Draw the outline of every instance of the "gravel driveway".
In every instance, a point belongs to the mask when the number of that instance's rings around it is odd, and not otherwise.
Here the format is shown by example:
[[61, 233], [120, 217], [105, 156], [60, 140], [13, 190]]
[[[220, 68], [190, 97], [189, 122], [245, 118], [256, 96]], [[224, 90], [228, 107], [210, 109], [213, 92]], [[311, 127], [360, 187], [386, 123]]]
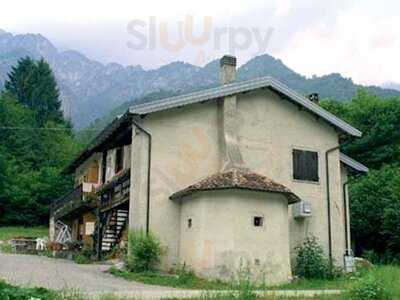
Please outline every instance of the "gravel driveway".
[[[125, 296], [136, 299], [157, 300], [162, 298], [171, 297], [181, 298], [186, 297], [200, 296], [204, 291], [186, 290], [182, 290], [159, 286], [147, 285], [118, 278], [104, 272], [111, 266], [109, 265], [79, 265], [67, 260], [50, 258], [32, 255], [8, 254], [0, 253], [0, 279], [4, 279], [8, 282], [19, 286], [32, 287], [42, 287], [59, 290], [64, 289], [77, 291], [90, 296], [96, 296], [100, 294], [114, 294], [120, 296]], [[310, 297], [323, 294], [327, 295], [340, 294], [338, 290], [293, 291], [295, 290], [284, 291], [272, 290], [263, 292], [267, 295], [276, 296], [297, 296]]]
[[86, 294], [111, 293], [132, 295], [151, 294], [157, 295], [160, 292], [176, 291], [172, 288], [147, 285], [118, 278], [105, 272], [111, 265], [79, 265], [67, 260], [59, 259], [54, 259], [40, 256], [30, 255], [8, 254], [0, 253], [0, 278], [4, 279], [9, 283], [21, 286], [38, 287], [44, 287], [52, 289], [70, 289], [77, 290]]

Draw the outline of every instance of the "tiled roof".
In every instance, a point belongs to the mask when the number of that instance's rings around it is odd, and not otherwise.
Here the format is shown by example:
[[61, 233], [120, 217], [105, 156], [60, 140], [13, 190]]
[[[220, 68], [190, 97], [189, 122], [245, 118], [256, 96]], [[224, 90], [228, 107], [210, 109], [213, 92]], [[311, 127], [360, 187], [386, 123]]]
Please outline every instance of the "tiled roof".
[[275, 182], [267, 177], [248, 171], [236, 169], [232, 169], [224, 172], [219, 172], [204, 179], [182, 190], [177, 192], [170, 196], [171, 200], [179, 199], [185, 196], [201, 191], [221, 190], [228, 189], [240, 189], [263, 192], [282, 193], [288, 198], [289, 204], [301, 201], [299, 197], [293, 193], [290, 189], [281, 184]]

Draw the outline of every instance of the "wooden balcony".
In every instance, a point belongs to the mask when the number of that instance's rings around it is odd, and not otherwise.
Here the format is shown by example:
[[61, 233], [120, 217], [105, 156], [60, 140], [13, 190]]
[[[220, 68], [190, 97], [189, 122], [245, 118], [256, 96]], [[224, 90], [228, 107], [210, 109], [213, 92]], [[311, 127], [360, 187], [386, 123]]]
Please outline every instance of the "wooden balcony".
[[130, 169], [126, 169], [120, 174], [113, 178], [113, 180], [105, 184], [99, 189], [97, 190], [97, 194], [99, 206], [101, 211], [105, 211], [113, 208], [129, 200], [130, 190]]
[[83, 183], [78, 186], [70, 192], [64, 195], [53, 202], [50, 207], [50, 214], [56, 219], [72, 214], [77, 211], [83, 208], [92, 208], [96, 207], [96, 198], [93, 192], [91, 184]]
[[100, 187], [94, 190], [94, 185], [89, 183], [84, 183], [79, 185], [75, 189], [56, 200], [51, 204], [50, 213], [55, 219], [57, 219], [74, 214], [78, 214], [83, 210], [98, 208], [102, 211], [106, 211], [115, 207], [129, 200], [130, 180], [130, 169], [122, 171], [119, 175], [116, 175], [111, 181], [104, 184]]

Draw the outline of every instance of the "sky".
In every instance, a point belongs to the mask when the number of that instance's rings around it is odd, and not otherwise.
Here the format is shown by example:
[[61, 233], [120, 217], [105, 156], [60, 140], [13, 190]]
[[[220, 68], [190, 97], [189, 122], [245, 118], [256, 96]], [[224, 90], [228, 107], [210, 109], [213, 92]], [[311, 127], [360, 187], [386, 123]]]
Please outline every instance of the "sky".
[[116, 62], [125, 65], [141, 65], [148, 70], [175, 61], [182, 61], [202, 66], [208, 62], [225, 54], [231, 54], [238, 57], [239, 64], [243, 64], [254, 56], [266, 53], [278, 58], [295, 71], [309, 77], [337, 72], [362, 84], [381, 84], [385, 82], [400, 82], [398, 71], [400, 67], [398, 56], [400, 52], [400, 0], [338, 0], [334, 1], [306, 0], [221, 0], [183, 1], [175, 0], [163, 1], [148, 0], [144, 1], [124, 0], [107, 1], [47, 0], [14, 0], [3, 3], [0, 12], [0, 28], [12, 33], [40, 33], [61, 50], [74, 49], [93, 59], [106, 63]]

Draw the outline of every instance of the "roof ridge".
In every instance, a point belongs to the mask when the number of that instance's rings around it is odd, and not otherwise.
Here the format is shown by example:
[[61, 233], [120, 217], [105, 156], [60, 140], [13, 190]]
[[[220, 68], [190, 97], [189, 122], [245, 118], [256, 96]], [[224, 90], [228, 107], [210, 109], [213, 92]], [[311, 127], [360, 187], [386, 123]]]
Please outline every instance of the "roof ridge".
[[246, 92], [257, 89], [268, 87], [277, 92], [286, 95], [288, 99], [296, 104], [304, 107], [309, 111], [324, 119], [325, 121], [347, 133], [354, 136], [361, 136], [361, 132], [343, 120], [334, 115], [295, 91], [291, 89], [281, 82], [270, 76], [266, 76], [244, 81], [236, 81], [228, 84], [220, 85], [216, 87], [208, 88], [198, 91], [172, 97], [169, 97], [146, 103], [131, 106], [128, 111], [133, 114], [141, 115], [178, 107], [224, 97], [235, 94]]

